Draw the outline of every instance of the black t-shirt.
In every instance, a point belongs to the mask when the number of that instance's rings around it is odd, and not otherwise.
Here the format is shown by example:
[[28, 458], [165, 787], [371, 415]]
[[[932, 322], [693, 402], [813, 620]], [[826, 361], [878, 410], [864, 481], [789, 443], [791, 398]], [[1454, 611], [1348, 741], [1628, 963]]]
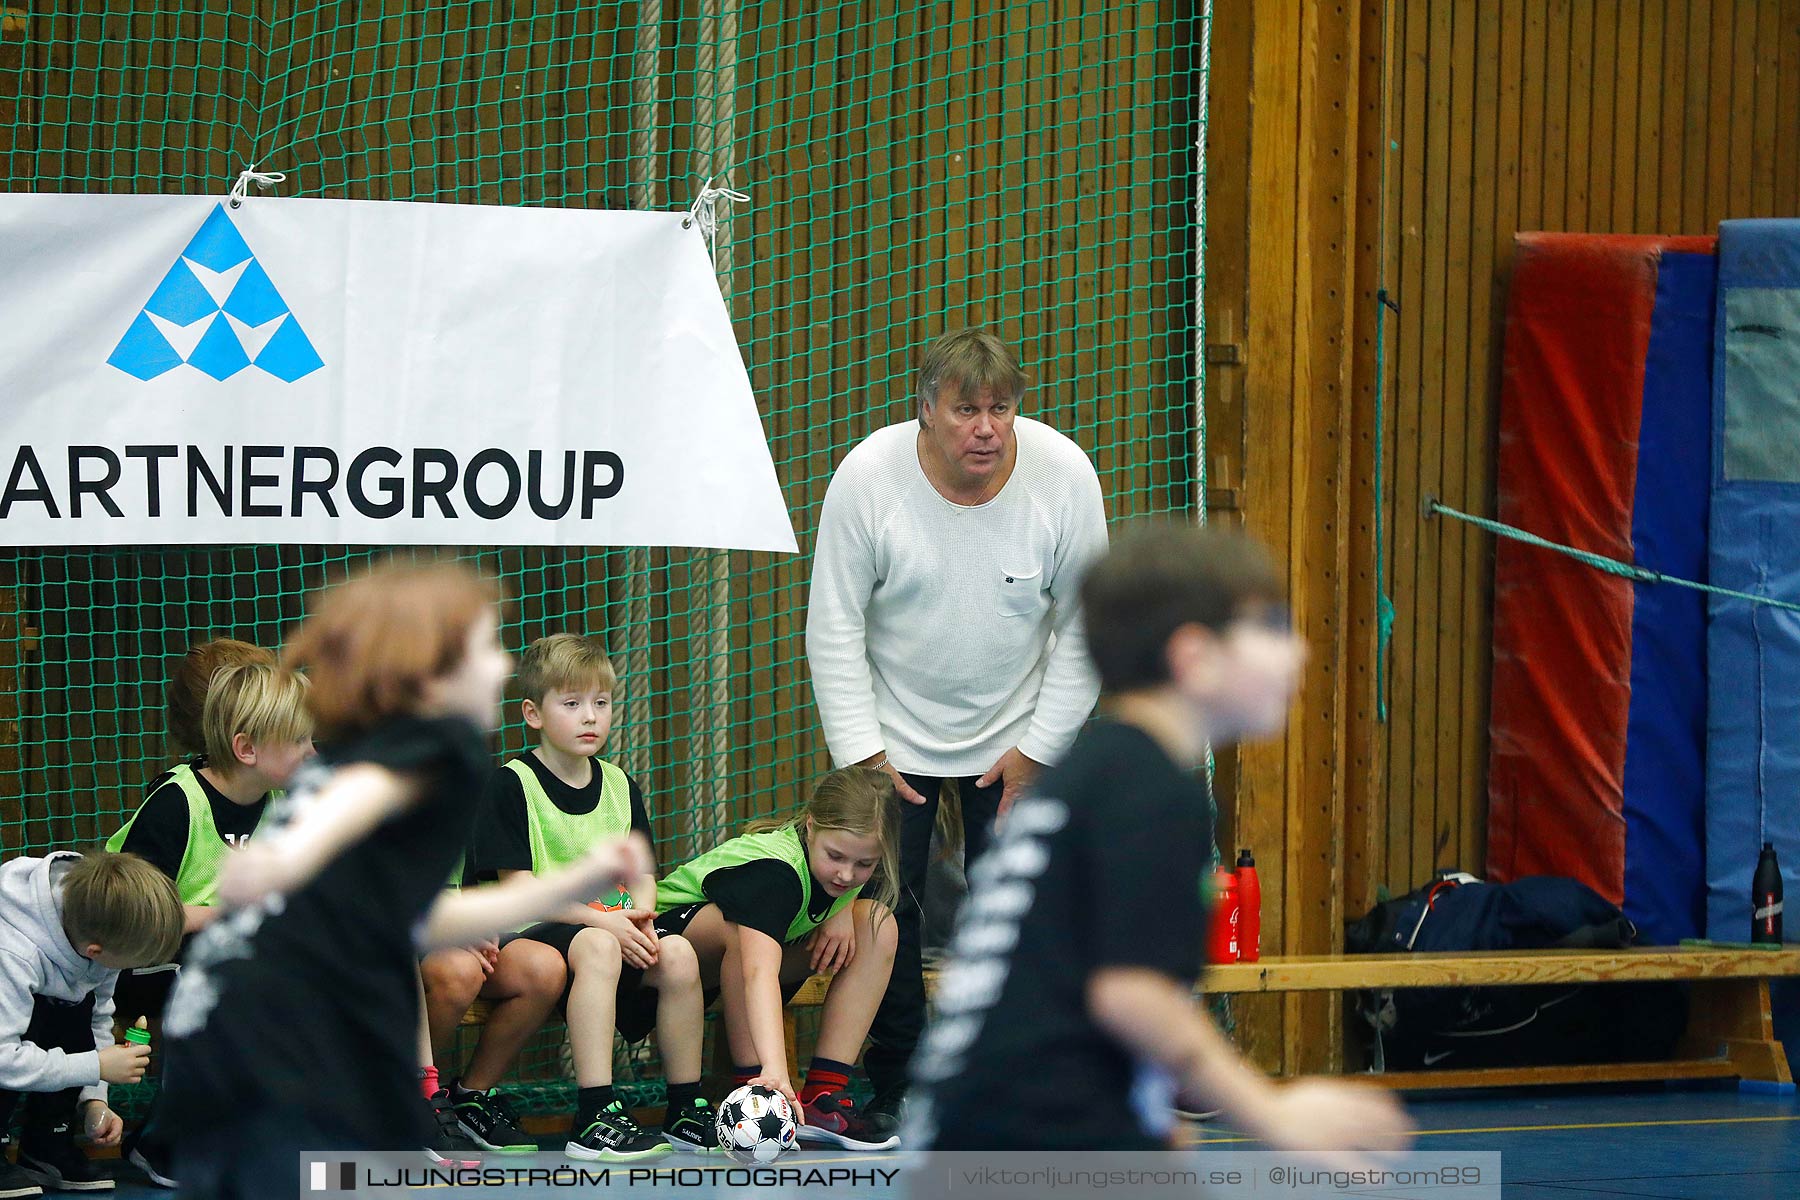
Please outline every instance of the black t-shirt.
[[[471, 856], [474, 871], [483, 876], [502, 870], [532, 871], [533, 867], [523, 783], [511, 768], [503, 766], [489, 775]], [[528, 765], [553, 804], [564, 813], [574, 816], [591, 814], [599, 804], [603, 781], [600, 765], [596, 761], [588, 785], [575, 789], [562, 781], [532, 753], [519, 756]], [[631, 829], [642, 833], [654, 848], [654, 838], [642, 789], [628, 774]]]
[[[167, 771], [149, 784], [146, 797], [120, 849], [141, 856], [174, 880], [177, 876], [188, 845], [189, 814], [186, 794]], [[269, 800], [267, 794], [247, 806], [235, 803], [218, 791], [196, 768], [193, 773], [209, 803], [213, 822], [223, 841], [230, 846], [243, 843], [255, 831]]]
[[[802, 883], [790, 864], [774, 859], [765, 859], [714, 871], [704, 879], [703, 889], [709, 901], [717, 905], [727, 921], [759, 930], [778, 942], [785, 942], [788, 929], [799, 912], [803, 898]], [[809, 918], [821, 919], [835, 899], [815, 879], [808, 910]]]
[[1148, 735], [1131, 726], [1100, 720], [1083, 733], [1062, 763], [1044, 774], [1036, 792], [1013, 807], [994, 845], [974, 867], [970, 894], [951, 946], [952, 965], [939, 977], [937, 1016], [913, 1065], [917, 1096], [908, 1145], [949, 1150], [1153, 1148], [1163, 1145], [1173, 1087], [1165, 1073], [1135, 1057], [1093, 1020], [1087, 1008], [1086, 983], [1102, 967], [1144, 967], [1190, 987], [1202, 968], [1206, 913], [1201, 888], [1211, 845], [1210, 809], [1204, 783], [1172, 762]]
[[227, 913], [195, 937], [165, 1017], [165, 1098], [169, 1118], [182, 1130], [215, 1127], [235, 1114], [296, 1110], [341, 1141], [332, 1148], [404, 1149], [420, 1146], [429, 1132], [416, 1087], [418, 1021], [415, 932], [468, 843], [483, 778], [491, 763], [484, 733], [464, 719], [406, 717], [336, 745], [304, 769], [271, 817], [278, 826], [308, 803], [335, 765], [374, 763], [419, 781], [417, 802], [339, 854], [312, 882], [283, 899]]

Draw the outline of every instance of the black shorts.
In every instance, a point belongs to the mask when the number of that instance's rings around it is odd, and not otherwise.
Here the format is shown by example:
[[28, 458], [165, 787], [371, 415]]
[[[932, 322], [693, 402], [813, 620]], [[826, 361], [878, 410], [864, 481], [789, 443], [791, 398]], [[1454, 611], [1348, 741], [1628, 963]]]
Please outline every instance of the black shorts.
[[[683, 934], [693, 920], [710, 902], [703, 901], [689, 904], [660, 913], [655, 922], [655, 928], [659, 936]], [[782, 981], [782, 1002], [785, 1007], [810, 978], [809, 974], [795, 979]], [[704, 990], [704, 1003], [708, 1008], [717, 1000], [722, 992], [717, 986]]]
[[[643, 969], [622, 962], [615, 1005], [615, 1025], [619, 1034], [632, 1043], [641, 1041], [654, 1029], [659, 995], [656, 988], [645, 983]], [[589, 926], [569, 923], [547, 922], [534, 925], [518, 933], [504, 935], [498, 942], [503, 947], [515, 940], [530, 940], [556, 948], [567, 963], [573, 938]], [[559, 1004], [566, 1009], [573, 980], [572, 971]]]

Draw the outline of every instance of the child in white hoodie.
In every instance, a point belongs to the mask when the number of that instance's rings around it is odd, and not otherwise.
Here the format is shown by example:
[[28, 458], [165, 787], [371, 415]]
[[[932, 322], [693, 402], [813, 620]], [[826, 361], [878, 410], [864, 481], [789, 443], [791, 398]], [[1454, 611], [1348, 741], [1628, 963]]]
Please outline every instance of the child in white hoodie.
[[107, 1084], [140, 1080], [148, 1058], [148, 1046], [115, 1045], [112, 1029], [113, 993], [119, 970], [168, 961], [179, 946], [184, 918], [179, 897], [167, 875], [132, 854], [58, 852], [42, 858], [21, 857], [0, 865], [0, 1132], [8, 1128], [21, 1093], [29, 1093], [17, 1167], [0, 1157], [0, 1198], [40, 1195], [42, 1185], [69, 1191], [107, 1190], [113, 1182], [96, 1171], [75, 1144], [75, 1116], [94, 1145], [117, 1144], [123, 1124], [107, 1105]]

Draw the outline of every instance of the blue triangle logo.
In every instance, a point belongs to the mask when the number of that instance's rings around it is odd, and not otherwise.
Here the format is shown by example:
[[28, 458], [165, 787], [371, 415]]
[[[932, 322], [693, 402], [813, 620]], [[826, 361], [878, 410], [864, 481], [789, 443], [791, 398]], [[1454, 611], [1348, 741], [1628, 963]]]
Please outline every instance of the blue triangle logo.
[[223, 203], [214, 207], [124, 334], [106, 362], [125, 373], [147, 381], [185, 364], [221, 382], [251, 365], [290, 384], [324, 365], [296, 318], [230, 218]]

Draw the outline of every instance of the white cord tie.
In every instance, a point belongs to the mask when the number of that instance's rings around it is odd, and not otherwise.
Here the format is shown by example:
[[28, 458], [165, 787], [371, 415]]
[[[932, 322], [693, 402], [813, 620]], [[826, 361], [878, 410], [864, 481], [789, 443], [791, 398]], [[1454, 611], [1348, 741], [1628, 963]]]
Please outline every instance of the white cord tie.
[[255, 168], [255, 164], [251, 164], [239, 174], [229, 193], [229, 203], [232, 210], [240, 207], [248, 195], [248, 188], [251, 183], [255, 183], [259, 190], [265, 191], [274, 185], [286, 181], [285, 173], [275, 172], [258, 172]]
[[713, 240], [717, 224], [717, 206], [720, 201], [748, 202], [750, 197], [744, 192], [724, 187], [714, 187], [714, 177], [708, 177], [695, 199], [683, 224], [685, 228], [697, 222], [709, 245]]

